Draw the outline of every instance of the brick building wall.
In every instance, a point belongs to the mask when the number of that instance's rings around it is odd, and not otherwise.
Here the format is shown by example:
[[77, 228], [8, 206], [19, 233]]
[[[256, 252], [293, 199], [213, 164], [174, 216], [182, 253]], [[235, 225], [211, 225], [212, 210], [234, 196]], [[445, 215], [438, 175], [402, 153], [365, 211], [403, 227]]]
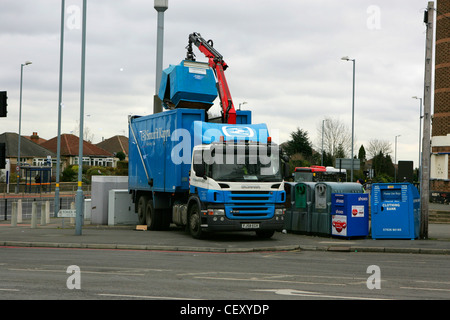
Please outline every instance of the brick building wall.
[[435, 54], [435, 77], [434, 100], [434, 111], [432, 123], [432, 142], [432, 159], [432, 164], [439, 156], [442, 160], [446, 159], [445, 164], [448, 167], [443, 169], [447, 171], [447, 176], [436, 178], [431, 177], [431, 191], [450, 192], [450, 97], [450, 0], [437, 0], [436, 27]]
[[432, 136], [445, 136], [450, 133], [450, 49], [450, 0], [439, 0], [437, 3], [436, 28], [435, 57], [435, 79], [434, 102], [434, 111], [432, 127]]

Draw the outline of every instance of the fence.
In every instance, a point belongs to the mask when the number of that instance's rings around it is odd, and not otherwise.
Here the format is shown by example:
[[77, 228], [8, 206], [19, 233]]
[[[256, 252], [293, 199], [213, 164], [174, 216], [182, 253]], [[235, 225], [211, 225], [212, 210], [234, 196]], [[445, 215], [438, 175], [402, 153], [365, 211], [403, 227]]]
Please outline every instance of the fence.
[[[12, 206], [13, 202], [21, 203], [22, 209], [22, 220], [31, 219], [32, 211], [32, 203], [36, 201], [40, 209], [42, 204], [48, 201], [50, 206], [50, 217], [54, 217], [54, 197], [48, 196], [44, 197], [38, 195], [35, 197], [28, 195], [16, 196], [0, 195], [0, 220], [11, 220]], [[59, 209], [71, 209], [72, 202], [75, 203], [75, 194], [61, 194], [59, 198]]]

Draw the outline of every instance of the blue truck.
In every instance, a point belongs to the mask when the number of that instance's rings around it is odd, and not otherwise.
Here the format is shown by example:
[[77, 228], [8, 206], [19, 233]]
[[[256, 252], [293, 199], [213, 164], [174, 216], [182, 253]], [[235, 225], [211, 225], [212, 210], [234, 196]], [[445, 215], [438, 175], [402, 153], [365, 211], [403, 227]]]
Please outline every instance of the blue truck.
[[[191, 56], [185, 60], [164, 70], [158, 94], [166, 110], [152, 115], [129, 117], [129, 189], [140, 224], [146, 224], [149, 230], [165, 230], [172, 224], [186, 228], [194, 238], [202, 238], [207, 232], [232, 231], [255, 231], [258, 236], [267, 238], [284, 228], [284, 222], [286, 194], [284, 190], [284, 165], [278, 145], [272, 142], [267, 126], [263, 124], [251, 124], [251, 111], [235, 110], [222, 73], [222, 81], [217, 75], [217, 62], [223, 67], [224, 61], [216, 58], [209, 64], [197, 62]], [[223, 107], [222, 121], [208, 118], [208, 110], [219, 93]], [[189, 44], [194, 43], [200, 48], [204, 44], [212, 51], [212, 44], [207, 43], [195, 32], [190, 38]], [[228, 104], [222, 103], [225, 98]]]

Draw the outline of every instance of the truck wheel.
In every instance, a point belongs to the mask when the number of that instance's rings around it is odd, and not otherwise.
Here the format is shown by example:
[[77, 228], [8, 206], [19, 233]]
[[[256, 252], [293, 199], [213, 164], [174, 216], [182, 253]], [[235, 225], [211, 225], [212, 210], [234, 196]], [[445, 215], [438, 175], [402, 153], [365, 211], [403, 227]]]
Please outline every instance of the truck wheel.
[[145, 225], [146, 223], [146, 208], [148, 200], [147, 196], [140, 196], [138, 202], [137, 212], [138, 216], [138, 220], [140, 225]]
[[155, 210], [153, 206], [153, 202], [151, 199], [147, 202], [146, 211], [146, 222], [148, 230], [158, 230], [158, 220], [159, 220]]
[[192, 237], [196, 239], [201, 239], [203, 235], [201, 224], [200, 211], [197, 204], [193, 204], [195, 205], [192, 205], [189, 211], [189, 219], [188, 223], [189, 231]]
[[267, 239], [272, 237], [275, 232], [274, 230], [258, 230], [257, 229], [256, 234], [259, 238], [262, 238]]

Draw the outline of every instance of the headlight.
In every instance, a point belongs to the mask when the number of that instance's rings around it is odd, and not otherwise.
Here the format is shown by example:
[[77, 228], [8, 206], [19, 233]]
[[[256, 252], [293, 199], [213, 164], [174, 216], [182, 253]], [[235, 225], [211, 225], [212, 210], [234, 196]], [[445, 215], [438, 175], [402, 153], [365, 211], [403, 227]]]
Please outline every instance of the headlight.
[[208, 209], [208, 215], [213, 216], [221, 216], [225, 215], [225, 210], [223, 209]]
[[283, 215], [285, 214], [285, 210], [287, 209], [284, 208], [280, 208], [282, 209], [275, 209], [275, 215]]

